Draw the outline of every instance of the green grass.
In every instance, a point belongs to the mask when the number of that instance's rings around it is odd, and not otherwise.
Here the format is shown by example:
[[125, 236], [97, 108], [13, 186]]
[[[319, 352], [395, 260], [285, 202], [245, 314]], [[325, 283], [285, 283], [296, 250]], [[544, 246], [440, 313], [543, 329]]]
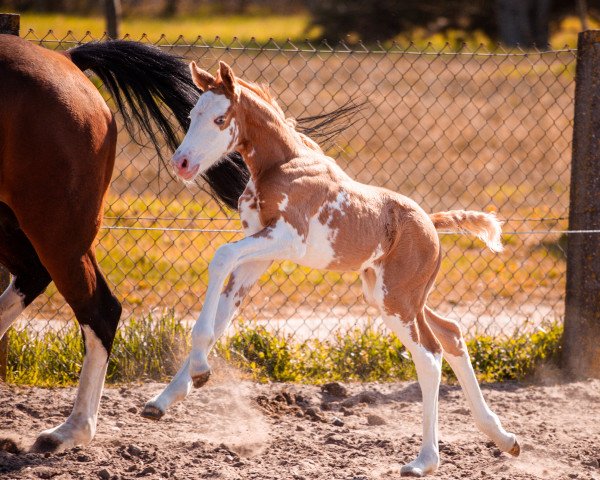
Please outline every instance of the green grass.
[[[279, 44], [291, 39], [296, 42], [306, 39], [314, 41], [320, 38], [320, 29], [310, 27], [310, 18], [308, 14], [277, 15], [263, 12], [243, 15], [229, 15], [207, 12], [203, 14], [178, 16], [171, 18], [163, 18], [135, 15], [123, 19], [120, 31], [136, 40], [147, 34], [151, 41], [158, 41], [164, 33], [166, 39], [160, 43], [176, 42], [180, 35], [190, 42], [201, 36], [208, 42], [219, 36], [224, 42], [231, 42], [234, 37], [243, 43], [249, 43], [253, 37], [259, 43], [267, 43], [271, 37]], [[92, 37], [97, 38], [101, 37], [105, 31], [105, 19], [101, 16], [88, 16], [52, 13], [47, 14], [26, 12], [21, 14], [21, 31], [24, 36], [29, 29], [33, 29], [37, 36], [45, 35], [50, 29], [59, 38], [66, 36], [68, 32], [72, 32], [76, 39], [80, 39], [90, 32]], [[480, 31], [468, 32], [454, 30], [444, 33], [431, 34], [421, 29], [417, 29], [409, 34], [401, 34], [395, 40], [402, 45], [406, 45], [411, 41], [419, 48], [430, 48], [438, 50], [444, 48], [460, 48], [464, 42], [472, 49], [482, 45], [491, 50], [496, 49], [496, 43]], [[578, 17], [567, 17], [551, 36], [550, 43], [553, 48], [576, 47], [578, 32], [582, 29]], [[598, 23], [589, 18], [590, 28], [599, 28]]]
[[[307, 15], [296, 14], [294, 15], [216, 15], [175, 17], [170, 19], [139, 17], [124, 18], [120, 30], [123, 35], [128, 34], [134, 39], [138, 39], [147, 34], [151, 41], [158, 41], [161, 35], [165, 35], [168, 42], [176, 42], [180, 36], [191, 43], [200, 35], [208, 42], [219, 36], [223, 41], [230, 42], [235, 36], [242, 42], [247, 43], [254, 37], [258, 43], [266, 43], [271, 37], [280, 43], [289, 38], [293, 39], [316, 38], [318, 30], [308, 30], [309, 19]], [[39, 37], [51, 29], [59, 39], [70, 31], [79, 40], [89, 31], [94, 38], [100, 38], [105, 31], [105, 21], [103, 17], [97, 16], [86, 17], [73, 15], [24, 13], [21, 18], [21, 36], [25, 35], [28, 30], [33, 29]]]
[[[248, 373], [254, 380], [317, 383], [332, 381], [394, 381], [415, 379], [415, 370], [409, 355], [395, 336], [385, 335], [372, 327], [334, 334], [326, 341], [315, 339], [299, 342], [273, 334], [263, 328], [243, 324], [234, 334], [217, 344], [216, 353], [234, 366]], [[156, 318], [132, 319], [121, 326], [116, 338], [108, 368], [107, 381], [117, 383], [134, 381], [142, 379], [167, 380], [174, 374], [189, 348], [190, 330], [176, 320], [172, 314]], [[71, 325], [58, 332], [49, 331], [42, 335], [26, 330], [9, 332], [8, 383], [52, 387], [76, 384], [83, 357], [83, 350], [77, 326]], [[476, 337], [468, 342], [473, 365], [481, 381], [489, 382], [524, 379], [533, 373], [542, 363], [556, 360], [560, 351], [561, 326], [553, 324], [532, 334], [515, 334], [509, 338]], [[453, 382], [454, 376], [446, 364], [443, 371], [446, 379]]]

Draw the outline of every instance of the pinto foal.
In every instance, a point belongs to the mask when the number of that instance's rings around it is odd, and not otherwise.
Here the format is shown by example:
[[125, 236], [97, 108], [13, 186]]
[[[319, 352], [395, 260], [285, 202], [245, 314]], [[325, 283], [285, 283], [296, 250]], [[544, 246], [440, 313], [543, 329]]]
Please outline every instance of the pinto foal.
[[191, 63], [191, 71], [195, 83], [204, 93], [191, 113], [191, 127], [172, 159], [178, 175], [188, 181], [216, 163], [226, 152], [240, 151], [251, 173], [251, 179], [239, 201], [239, 210], [245, 235], [245, 239], [219, 247], [209, 267], [210, 279], [203, 309], [193, 329], [191, 354], [167, 388], [145, 405], [143, 416], [158, 419], [172, 403], [185, 398], [192, 386], [201, 387], [209, 379], [208, 353], [231, 319], [246, 293], [273, 261], [287, 259], [312, 268], [361, 272], [365, 300], [379, 309], [385, 322], [412, 354], [423, 396], [423, 442], [418, 458], [402, 468], [402, 474], [418, 476], [435, 471], [439, 463], [437, 420], [437, 405], [443, 351], [462, 385], [477, 425], [503, 451], [519, 455], [519, 445], [514, 434], [505, 431], [482, 397], [459, 326], [456, 322], [442, 318], [426, 306], [426, 300], [440, 266], [441, 254], [437, 228], [475, 233], [493, 250], [501, 250], [500, 225], [493, 215], [468, 211], [445, 212], [428, 215], [415, 202], [395, 192], [354, 181], [308, 137], [297, 132], [267, 92], [259, 87], [236, 78], [228, 65], [221, 63], [217, 78]]

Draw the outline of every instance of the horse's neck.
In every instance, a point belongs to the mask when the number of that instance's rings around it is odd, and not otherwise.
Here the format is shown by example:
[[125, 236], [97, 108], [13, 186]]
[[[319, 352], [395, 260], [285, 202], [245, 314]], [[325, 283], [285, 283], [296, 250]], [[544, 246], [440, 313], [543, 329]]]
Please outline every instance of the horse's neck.
[[251, 174], [255, 180], [264, 172], [278, 165], [285, 163], [293, 158], [297, 157], [306, 146], [299, 135], [272, 106], [254, 94], [242, 94], [240, 101], [243, 108], [243, 118], [240, 127], [240, 136], [238, 148], [249, 168]]

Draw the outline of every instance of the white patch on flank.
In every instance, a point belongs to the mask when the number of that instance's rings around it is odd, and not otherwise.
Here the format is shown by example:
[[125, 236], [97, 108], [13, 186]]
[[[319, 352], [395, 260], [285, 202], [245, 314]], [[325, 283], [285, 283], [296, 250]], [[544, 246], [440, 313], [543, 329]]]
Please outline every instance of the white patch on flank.
[[338, 194], [335, 201], [329, 202], [329, 206], [331, 209], [339, 211], [343, 215], [345, 215], [345, 211], [344, 207], [349, 206], [349, 196], [347, 192], [342, 190]]
[[361, 265], [360, 270], [363, 270], [373, 266], [375, 261], [379, 259], [383, 254], [384, 253], [381, 244], [378, 244], [376, 248], [367, 260]]
[[283, 194], [284, 198], [278, 204], [279, 211], [284, 212], [286, 209], [289, 202], [289, 198], [287, 194]]
[[384, 283], [384, 267], [381, 265], [373, 265], [372, 267], [375, 272], [375, 284], [373, 289], [371, 293], [372, 297], [376, 304], [381, 306], [383, 309], [384, 301], [385, 297], [388, 293], [386, 285]]
[[[337, 256], [333, 246], [338, 233], [338, 229], [333, 228], [329, 225], [333, 219], [333, 212], [340, 212], [341, 215], [345, 215], [345, 208], [349, 203], [349, 197], [346, 191], [340, 191], [335, 200], [324, 204], [319, 210], [316, 215], [311, 218], [309, 222], [308, 233], [306, 241], [307, 247], [307, 253], [300, 263], [313, 268], [325, 268], [333, 262]], [[326, 219], [325, 224], [321, 224], [320, 217], [323, 211], [329, 212], [329, 217]]]

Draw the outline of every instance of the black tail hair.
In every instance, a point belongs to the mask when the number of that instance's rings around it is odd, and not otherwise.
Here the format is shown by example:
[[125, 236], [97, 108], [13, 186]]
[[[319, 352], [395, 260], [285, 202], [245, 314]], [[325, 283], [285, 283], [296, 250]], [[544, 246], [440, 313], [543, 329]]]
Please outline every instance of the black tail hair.
[[[166, 105], [185, 132], [190, 124], [189, 113], [196, 103], [200, 93], [193, 83], [187, 64], [181, 58], [167, 53], [154, 46], [133, 41], [111, 40], [103, 42], [90, 42], [71, 49], [67, 53], [74, 64], [82, 70], [91, 70], [99, 77], [112, 96], [124, 120], [125, 127], [132, 138], [137, 141], [138, 134], [136, 127], [142, 130], [152, 142], [160, 159], [164, 163], [160, 145], [161, 138], [173, 152], [179, 145], [178, 129], [172, 125], [169, 114], [161, 106]], [[249, 170], [238, 152], [232, 152], [202, 175], [218, 199], [234, 211], [238, 209], [238, 201], [250, 178]], [[327, 142], [354, 123], [354, 115], [364, 106], [351, 100], [348, 104], [325, 114], [297, 119], [297, 127], [299, 131], [316, 139]]]
[[[154, 46], [133, 41], [113, 40], [104, 42], [90, 42], [74, 48], [67, 52], [72, 62], [82, 70], [91, 70], [99, 77], [113, 98], [123, 118], [126, 129], [134, 140], [138, 141], [138, 129], [142, 130], [152, 142], [162, 163], [164, 160], [160, 146], [162, 139], [172, 151], [179, 146], [179, 129], [171, 123], [169, 113], [161, 106], [166, 104], [185, 133], [189, 127], [189, 113], [194, 106], [200, 93], [192, 81], [187, 64], [180, 58], [167, 53]], [[239, 154], [233, 153], [203, 174], [203, 176], [218, 199], [231, 208], [237, 210], [237, 201], [243, 192], [250, 177], [248, 169]]]

